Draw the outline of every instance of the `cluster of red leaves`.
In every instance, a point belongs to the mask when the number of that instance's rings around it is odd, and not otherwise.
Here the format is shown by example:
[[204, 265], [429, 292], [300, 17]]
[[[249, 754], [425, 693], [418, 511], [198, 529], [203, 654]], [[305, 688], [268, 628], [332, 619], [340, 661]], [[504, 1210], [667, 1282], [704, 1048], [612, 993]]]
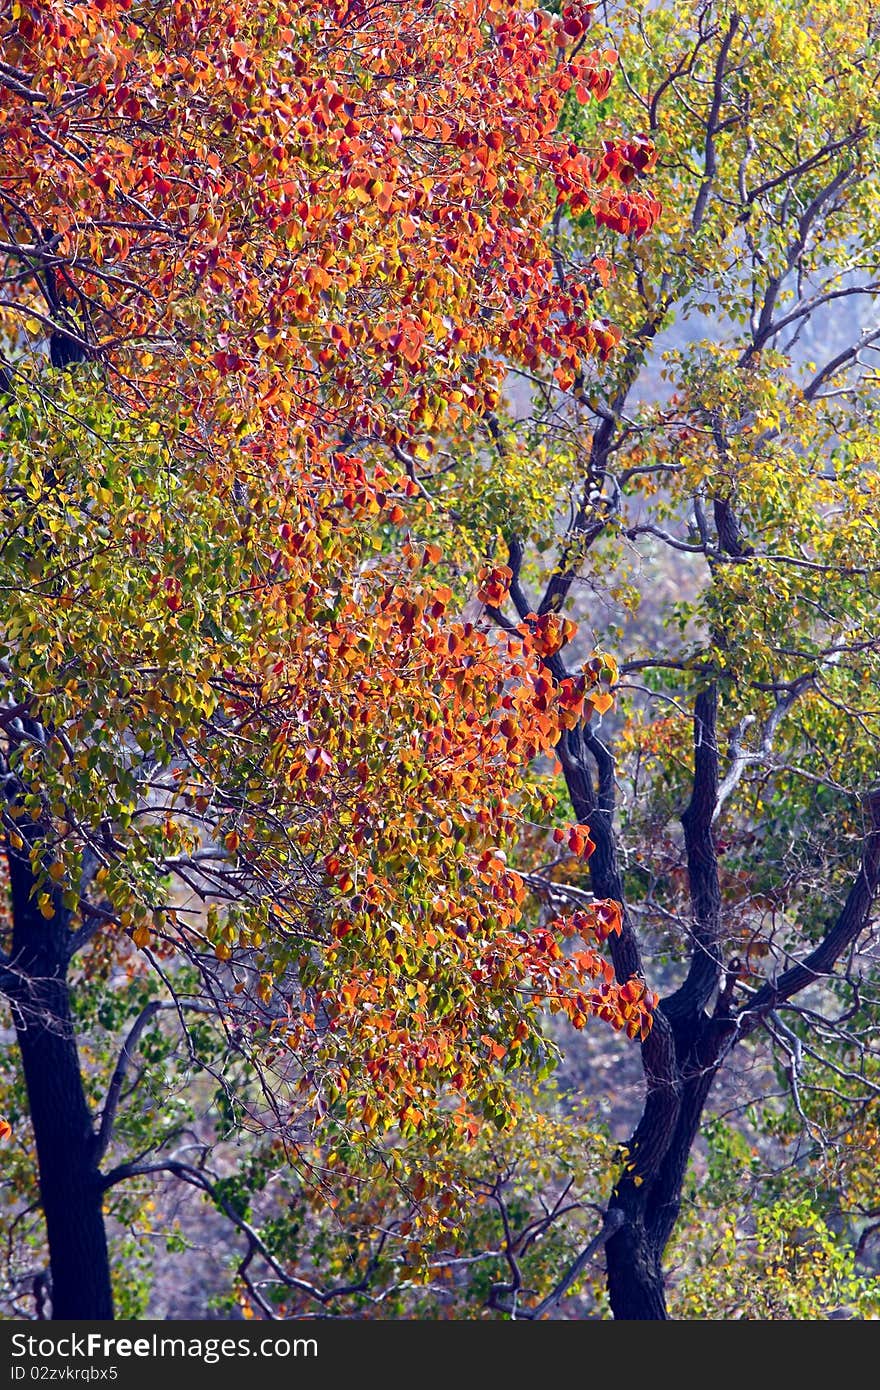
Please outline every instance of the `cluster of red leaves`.
[[[1, 111], [0, 201], [8, 230], [53, 276], [73, 334], [126, 366], [141, 391], [153, 377], [168, 381], [163, 344], [186, 341], [186, 373], [197, 363], [208, 377], [235, 378], [239, 407], [243, 382], [260, 417], [290, 419], [365, 435], [406, 433], [492, 404], [501, 361], [551, 357], [573, 368], [583, 356], [612, 349], [617, 335], [590, 312], [586, 286], [557, 287], [543, 233], [554, 199], [593, 209], [606, 224], [642, 234], [658, 212], [650, 196], [627, 185], [652, 162], [650, 146], [631, 141], [583, 152], [555, 135], [565, 91], [574, 82], [582, 101], [608, 90], [615, 54], [567, 51], [589, 22], [589, 5], [560, 18], [497, 0], [329, 5], [311, 0], [288, 15], [273, 0], [148, 6], [133, 0], [99, 0], [72, 6], [52, 0], [23, 0], [0, 19], [6, 76]], [[33, 287], [10, 274], [8, 302], [35, 310]], [[149, 350], [133, 363], [133, 344]]]

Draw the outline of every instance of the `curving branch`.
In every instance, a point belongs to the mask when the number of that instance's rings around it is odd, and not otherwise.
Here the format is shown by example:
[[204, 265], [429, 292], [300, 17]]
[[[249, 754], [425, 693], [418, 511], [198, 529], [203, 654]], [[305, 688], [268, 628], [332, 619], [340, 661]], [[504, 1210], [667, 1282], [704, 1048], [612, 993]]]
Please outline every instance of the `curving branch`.
[[751, 1033], [782, 1004], [809, 986], [831, 975], [837, 962], [856, 941], [868, 924], [872, 907], [880, 887], [880, 788], [876, 788], [866, 796], [865, 807], [870, 827], [866, 836], [860, 867], [841, 910], [818, 945], [805, 959], [786, 970], [775, 979], [767, 981], [742, 1010], [737, 1020], [740, 1037]]
[[[380, 1232], [376, 1247], [371, 1254], [363, 1274], [358, 1280], [324, 1289], [308, 1280], [290, 1274], [272, 1254], [256, 1230], [228, 1201], [204, 1170], [178, 1160], [170, 1159], [154, 1162], [121, 1164], [104, 1176], [101, 1185], [103, 1192], [130, 1178], [168, 1173], [204, 1193], [216, 1207], [247, 1240], [247, 1250], [238, 1271], [246, 1271], [254, 1258], [258, 1257], [264, 1261], [276, 1281], [284, 1287], [303, 1294], [324, 1307], [344, 1297], [367, 1292], [388, 1237], [387, 1232]], [[277, 1316], [261, 1297], [258, 1302], [267, 1316]], [[249, 1288], [253, 1288], [252, 1282], [247, 1279]]]
[[111, 1141], [124, 1083], [143, 1032], [157, 1014], [164, 1012], [175, 1012], [185, 1027], [181, 1010], [213, 1015], [218, 1012], [212, 1004], [195, 1001], [170, 1001], [154, 1000], [147, 1004], [138, 1016], [127, 1034], [120, 1050], [108, 1088], [95, 1141], [95, 1162], [98, 1163], [105, 1154]]
[[173, 1006], [159, 1001], [151, 1001], [141, 1012], [126, 1036], [119, 1054], [107, 1092], [98, 1131], [95, 1137], [95, 1161], [99, 1162], [104, 1155], [111, 1140], [123, 1085], [141, 1036], [157, 1013]]
[[777, 693], [775, 704], [762, 729], [760, 745], [752, 751], [743, 747], [743, 738], [747, 727], [755, 720], [749, 716], [740, 723], [730, 740], [731, 765], [719, 785], [712, 820], [717, 820], [723, 805], [739, 784], [748, 766], [765, 761], [770, 754], [775, 734], [782, 720], [802, 693], [812, 685], [814, 678], [810, 673], [788, 684], [782, 693]]

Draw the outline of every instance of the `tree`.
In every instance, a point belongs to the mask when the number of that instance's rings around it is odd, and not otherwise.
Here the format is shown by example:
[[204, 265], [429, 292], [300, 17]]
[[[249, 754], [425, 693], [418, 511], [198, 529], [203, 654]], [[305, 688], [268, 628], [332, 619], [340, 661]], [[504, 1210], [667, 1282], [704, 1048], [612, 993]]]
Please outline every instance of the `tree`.
[[[626, 231], [648, 230], [657, 205], [624, 183], [614, 142], [584, 151], [556, 131], [566, 91], [585, 101], [608, 90], [611, 58], [583, 47], [589, 9], [556, 18], [503, 3], [304, 5], [294, 17], [269, 0], [233, 6], [36, 0], [1, 10], [0, 286], [4, 462], [2, 771], [11, 911], [0, 966], [20, 1050], [50, 1254], [52, 1316], [106, 1318], [114, 1311], [102, 1203], [129, 1179], [167, 1171], [199, 1186], [205, 1175], [162, 1150], [184, 1122], [141, 1127], [124, 1106], [146, 1073], [134, 1060], [148, 1042], [154, 1063], [214, 1077], [218, 1103], [296, 1151], [311, 1122], [331, 1112], [352, 1145], [386, 1129], [441, 1135], [508, 1112], [503, 1070], [542, 1063], [541, 1001], [551, 995], [579, 1023], [596, 1013], [636, 1037], [649, 1033], [653, 999], [643, 980], [615, 980], [596, 948], [620, 921], [601, 904], [534, 928], [523, 916], [524, 882], [504, 861], [534, 793], [528, 765], [557, 744], [561, 718], [607, 696], [607, 666], [581, 676], [560, 704], [541, 664], [570, 631], [553, 621], [499, 642], [456, 614], [440, 551], [412, 519], [426, 504], [417, 464], [426, 438], [453, 438], [495, 405], [507, 362], [577, 373], [591, 354], [611, 351], [614, 331], [592, 311], [588, 278], [558, 285], [544, 233], [558, 198]], [[77, 1045], [77, 1018], [126, 1031], [115, 1055], [104, 1040], [84, 1062]], [[480, 590], [492, 602], [504, 578], [488, 565]], [[568, 843], [586, 855], [590, 838], [575, 825]], [[33, 1283], [39, 1311], [48, 1289], [42, 1270]]]
[[[645, 1102], [605, 1215], [603, 1232], [611, 1307], [616, 1318], [659, 1319], [667, 1316], [663, 1263], [712, 1087], [755, 1051], [776, 1059], [811, 1163], [875, 1095], [876, 979], [872, 910], [880, 877], [880, 793], [877, 788], [878, 553], [874, 374], [877, 293], [876, 12], [835, 4], [813, 6], [703, 0], [686, 6], [602, 6], [619, 50], [620, 78], [604, 103], [566, 110], [563, 127], [584, 142], [622, 124], [633, 138], [617, 147], [618, 175], [631, 186], [651, 141], [658, 155], [651, 188], [665, 211], [652, 233], [609, 260], [604, 211], [561, 210], [554, 222], [553, 251], [560, 288], [590, 268], [598, 304], [623, 337], [601, 370], [530, 373], [531, 405], [516, 421], [498, 417], [480, 451], [460, 461], [453, 494], [438, 477], [433, 502], [462, 532], [461, 542], [504, 563], [509, 584], [502, 600], [485, 602], [487, 620], [510, 634], [575, 615], [596, 645], [546, 653], [544, 665], [563, 701], [572, 679], [614, 651], [620, 674], [618, 715], [601, 721], [601, 704], [567, 725], [556, 747], [573, 814], [595, 841], [586, 879], [538, 856], [529, 883], [555, 900], [611, 899], [622, 905], [623, 926], [610, 944], [618, 979], [646, 978], [664, 993], [642, 1047]], [[838, 1094], [837, 1125], [819, 1130], [802, 1092], [812, 1084]], [[492, 470], [502, 483], [494, 507], [481, 506]], [[538, 496], [526, 461], [538, 457], [544, 486]], [[558, 519], [567, 493], [570, 519], [558, 535]], [[876, 1190], [860, 1203], [866, 1216], [877, 1207]], [[675, 340], [668, 332], [676, 314], [685, 329]]]

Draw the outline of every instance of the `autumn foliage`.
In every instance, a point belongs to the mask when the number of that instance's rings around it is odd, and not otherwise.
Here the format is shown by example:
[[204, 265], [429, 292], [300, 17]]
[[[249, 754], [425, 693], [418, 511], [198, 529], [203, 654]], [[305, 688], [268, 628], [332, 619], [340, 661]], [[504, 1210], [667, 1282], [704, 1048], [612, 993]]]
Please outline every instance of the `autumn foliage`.
[[[293, 1112], [339, 1106], [350, 1129], [424, 1126], [442, 1089], [460, 1099], [454, 1122], [471, 1126], [474, 1110], [504, 1120], [500, 1072], [543, 1055], [539, 1010], [548, 1002], [580, 1024], [596, 1013], [633, 1036], [647, 1034], [654, 999], [641, 980], [617, 982], [598, 945], [621, 925], [613, 905], [536, 925], [524, 917], [525, 882], [510, 864], [524, 816], [552, 811], [531, 770], [574, 719], [610, 703], [606, 668], [588, 667], [557, 690], [543, 664], [575, 631], [567, 618], [535, 615], [501, 639], [460, 616], [463, 595], [439, 545], [421, 541], [408, 510], [421, 493], [411, 462], [422, 441], [464, 433], [494, 406], [509, 362], [548, 366], [563, 383], [616, 346], [618, 331], [590, 308], [598, 267], [559, 283], [545, 233], [556, 210], [591, 211], [602, 225], [640, 236], [659, 212], [635, 177], [651, 167], [651, 148], [637, 140], [580, 148], [556, 132], [567, 92], [583, 103], [607, 93], [616, 55], [584, 44], [591, 6], [569, 6], [561, 17], [495, 0], [455, 3], [156, 4], [101, 0], [78, 4], [13, 2], [0, 16], [0, 298], [7, 481], [2, 668], [8, 705], [2, 753], [17, 789], [5, 811], [9, 850], [48, 928], [131, 971], [185, 957], [197, 965], [226, 1026], [259, 1043], [284, 1075]], [[490, 568], [482, 582], [486, 602], [503, 601], [505, 573]], [[565, 831], [571, 851], [587, 856], [590, 839], [578, 827]]]
[[[609, 349], [617, 334], [591, 315], [588, 283], [557, 286], [543, 231], [555, 204], [593, 211], [621, 231], [646, 231], [657, 210], [650, 198], [629, 188], [633, 173], [651, 163], [649, 149], [610, 142], [586, 152], [556, 135], [564, 95], [573, 85], [581, 101], [608, 91], [615, 54], [582, 49], [590, 7], [571, 7], [562, 23], [533, 8], [483, 1], [465, 4], [306, 4], [290, 16], [271, 3], [223, 6], [103, 4], [10, 6], [4, 22], [4, 201], [16, 257], [54, 281], [50, 319], [87, 353], [110, 361], [141, 393], [166, 382], [174, 362], [192, 409], [204, 415], [209, 388], [223, 418], [247, 407], [249, 423], [280, 431], [286, 447], [334, 432], [409, 442], [414, 430], [444, 427], [494, 402], [502, 361], [552, 359], [573, 370], [584, 355]], [[32, 277], [10, 277], [5, 313], [38, 315]]]

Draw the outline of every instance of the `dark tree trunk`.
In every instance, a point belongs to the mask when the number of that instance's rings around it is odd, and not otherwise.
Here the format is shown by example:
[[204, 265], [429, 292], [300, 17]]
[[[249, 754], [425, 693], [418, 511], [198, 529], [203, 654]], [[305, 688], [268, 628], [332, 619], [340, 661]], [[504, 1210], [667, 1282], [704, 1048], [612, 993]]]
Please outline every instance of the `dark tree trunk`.
[[633, 1200], [632, 1191], [625, 1196], [618, 1191], [615, 1195], [615, 1205], [624, 1211], [624, 1224], [606, 1245], [607, 1283], [612, 1312], [615, 1320], [667, 1320], [662, 1259], [662, 1253], [645, 1224], [643, 1203]]
[[[697, 698], [695, 713], [695, 774], [693, 798], [683, 818], [693, 904], [695, 949], [685, 983], [656, 1009], [652, 1029], [641, 1050], [647, 1092], [642, 1116], [630, 1143], [628, 1161], [610, 1199], [608, 1212], [619, 1211], [624, 1218], [606, 1245], [607, 1282], [613, 1317], [628, 1320], [665, 1320], [667, 1316], [662, 1258], [678, 1217], [688, 1160], [702, 1113], [730, 1031], [724, 1000], [710, 1018], [704, 1008], [720, 981], [721, 965], [718, 942], [720, 903], [711, 820], [717, 794], [716, 693], [713, 686]], [[618, 981], [643, 974], [637, 938], [628, 914], [613, 827], [615, 792], [613, 757], [588, 728], [568, 735], [560, 749], [573, 809], [581, 822], [588, 824], [596, 847], [589, 861], [591, 885], [597, 898], [613, 899], [622, 905], [623, 923], [620, 935], [609, 940]], [[594, 785], [587, 760], [588, 753], [598, 770], [598, 786]]]
[[703, 1016], [689, 1025], [678, 1022], [671, 1024], [675, 1045], [675, 1107], [647, 1106], [632, 1144], [632, 1168], [624, 1172], [613, 1193], [608, 1209], [620, 1208], [625, 1221], [606, 1246], [607, 1284], [614, 1319], [643, 1320], [665, 1320], [667, 1316], [662, 1265], [663, 1255], [678, 1218], [687, 1166], [702, 1114], [731, 1030], [726, 1018]]
[[83, 1086], [67, 978], [70, 931], [69, 914], [56, 899], [54, 917], [46, 921], [29, 894], [34, 881], [27, 858], [9, 853], [13, 916], [13, 942], [8, 971], [14, 976], [13, 1009], [37, 1151], [41, 1200], [47, 1226], [52, 1286], [52, 1315], [54, 1319], [105, 1320], [113, 1318], [110, 1274], [94, 1128]]

